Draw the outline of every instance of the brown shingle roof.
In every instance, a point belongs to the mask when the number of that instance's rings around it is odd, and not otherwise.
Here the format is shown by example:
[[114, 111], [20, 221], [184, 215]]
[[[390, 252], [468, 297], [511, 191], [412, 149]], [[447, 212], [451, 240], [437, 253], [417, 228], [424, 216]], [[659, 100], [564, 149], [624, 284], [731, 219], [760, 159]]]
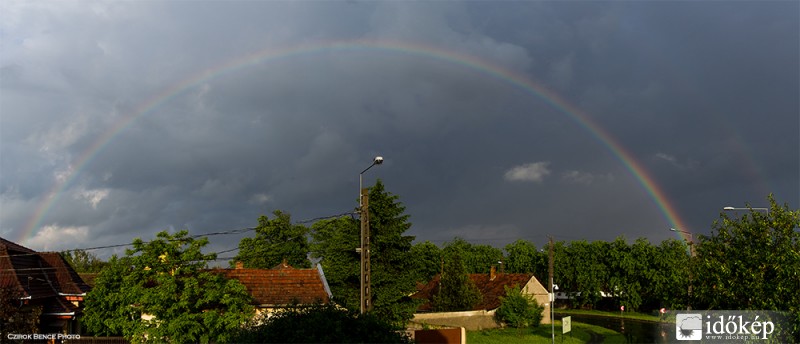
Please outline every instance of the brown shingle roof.
[[46, 271], [51, 268], [42, 262], [41, 257], [36, 252], [2, 238], [0, 238], [0, 285], [13, 287], [25, 297], [36, 299], [51, 297], [58, 294], [48, 283]]
[[[505, 286], [511, 287], [518, 286], [522, 289], [534, 276], [531, 274], [512, 274], [498, 273], [493, 280], [489, 274], [470, 274], [469, 277], [480, 291], [483, 297], [482, 301], [472, 309], [475, 310], [490, 310], [498, 308], [501, 302], [500, 297], [505, 296]], [[425, 300], [427, 301], [417, 309], [423, 312], [432, 310], [432, 306], [430, 302], [438, 289], [440, 279], [440, 275], [436, 275], [431, 281], [424, 285], [418, 285], [418, 291], [411, 297]]]
[[74, 270], [69, 265], [59, 253], [51, 252], [43, 252], [38, 255], [49, 265], [55, 269], [47, 271], [50, 279], [59, 293], [79, 295], [87, 292], [91, 289]]
[[37, 252], [25, 247], [0, 237], [0, 286], [10, 286], [20, 292], [23, 298], [29, 299], [31, 304], [43, 306], [43, 315], [75, 313], [80, 310], [70, 301], [81, 301], [84, 294], [90, 289], [67, 262], [56, 252]]
[[210, 271], [222, 273], [228, 278], [237, 279], [245, 286], [257, 305], [267, 305], [273, 306], [282, 305], [297, 304], [328, 303], [330, 299], [320, 272], [316, 269], [295, 269], [290, 266], [278, 266], [277, 269], [214, 269]]

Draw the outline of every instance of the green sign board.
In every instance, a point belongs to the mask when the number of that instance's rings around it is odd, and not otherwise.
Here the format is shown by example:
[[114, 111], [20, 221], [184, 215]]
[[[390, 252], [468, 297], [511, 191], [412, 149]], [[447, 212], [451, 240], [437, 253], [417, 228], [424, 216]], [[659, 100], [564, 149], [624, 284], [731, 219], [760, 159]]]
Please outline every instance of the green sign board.
[[562, 323], [562, 335], [571, 331], [571, 316], [566, 316], [561, 319]]

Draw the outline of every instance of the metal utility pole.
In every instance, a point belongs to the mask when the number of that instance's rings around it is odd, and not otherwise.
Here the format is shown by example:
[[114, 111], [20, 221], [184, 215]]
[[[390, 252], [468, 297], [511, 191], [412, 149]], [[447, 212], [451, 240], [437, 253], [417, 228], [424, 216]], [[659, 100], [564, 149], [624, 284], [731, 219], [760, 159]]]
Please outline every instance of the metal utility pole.
[[554, 303], [555, 299], [554, 288], [554, 282], [553, 278], [554, 272], [554, 254], [553, 241], [552, 237], [549, 237], [549, 259], [548, 268], [549, 280], [550, 302], [550, 311], [551, 325], [552, 343], [555, 344], [554, 316]]
[[361, 242], [360, 247], [355, 250], [360, 253], [360, 315], [372, 309], [371, 296], [370, 260], [369, 241], [370, 234], [369, 227], [368, 192], [368, 188], [363, 188], [362, 175], [372, 167], [383, 163], [383, 157], [378, 156], [374, 158], [373, 163], [359, 174], [359, 211], [361, 223]]

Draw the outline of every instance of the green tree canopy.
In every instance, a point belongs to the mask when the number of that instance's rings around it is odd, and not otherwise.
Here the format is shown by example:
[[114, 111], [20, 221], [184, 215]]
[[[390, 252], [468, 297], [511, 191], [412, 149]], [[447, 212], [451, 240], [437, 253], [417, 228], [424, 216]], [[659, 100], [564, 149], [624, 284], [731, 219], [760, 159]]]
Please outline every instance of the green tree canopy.
[[502, 250], [489, 245], [473, 244], [457, 236], [453, 241], [445, 243], [442, 250], [444, 256], [448, 256], [456, 252], [460, 255], [467, 272], [470, 273], [489, 273], [492, 266], [497, 266], [504, 258]]
[[79, 273], [99, 273], [107, 263], [102, 261], [95, 254], [79, 249], [77, 250], [72, 250], [59, 252], [61, 255], [74, 270]]
[[470, 310], [482, 301], [482, 296], [479, 290], [475, 284], [470, 278], [461, 259], [460, 253], [454, 252], [444, 258], [444, 265], [438, 288], [433, 295], [431, 302], [434, 311], [442, 312], [453, 311], [463, 311]]
[[608, 268], [606, 264], [607, 243], [598, 241], [590, 243], [584, 240], [573, 241], [556, 251], [559, 256], [567, 257], [566, 261], [556, 261], [557, 265], [558, 286], [563, 290], [571, 292], [573, 306], [578, 307], [585, 305], [595, 305], [601, 298], [600, 291], [606, 291], [609, 275]]
[[701, 235], [696, 246], [694, 295], [697, 304], [709, 309], [729, 309], [789, 311], [794, 321], [795, 342], [800, 340], [800, 268], [800, 210], [790, 210], [787, 204], [780, 206], [771, 194], [768, 199], [770, 205], [767, 213], [752, 208], [745, 213], [721, 213], [720, 219], [715, 222], [710, 236]]
[[540, 280], [544, 280], [547, 275], [547, 252], [540, 251], [532, 242], [520, 239], [505, 246], [505, 250], [507, 254], [504, 262], [506, 271], [510, 273], [532, 273]]
[[171, 235], [166, 232], [159, 232], [155, 240], [147, 242], [137, 238], [133, 243], [133, 249], [128, 249], [122, 258], [112, 257], [107, 267], [100, 272], [94, 289], [87, 294], [84, 321], [89, 331], [99, 335], [123, 335], [129, 340], [135, 342], [151, 341], [180, 343], [193, 342], [227, 342], [240, 327], [254, 315], [250, 296], [243, 285], [235, 280], [228, 280], [220, 274], [205, 270], [207, 261], [215, 260], [216, 254], [203, 254], [200, 249], [209, 242], [206, 238], [194, 239], [184, 230]]
[[[573, 307], [617, 307], [621, 304], [632, 310], [638, 309], [679, 308], [685, 307], [688, 301], [689, 262], [690, 257], [684, 243], [676, 240], [666, 240], [657, 246], [642, 238], [635, 240], [631, 245], [621, 236], [611, 242], [601, 241], [588, 242], [583, 240], [555, 243], [555, 269], [554, 278], [561, 291], [569, 293], [571, 297], [569, 301]], [[613, 298], [603, 297], [601, 292], [613, 296]]]
[[310, 268], [311, 264], [307, 257], [310, 250], [307, 236], [309, 231], [307, 227], [302, 225], [292, 224], [290, 214], [278, 210], [273, 212], [274, 218], [270, 219], [266, 216], [259, 217], [258, 225], [255, 229], [256, 234], [254, 238], [242, 238], [239, 244], [239, 252], [231, 263], [233, 267], [238, 260], [247, 268], [271, 269], [286, 259], [289, 264], [297, 268]]
[[[374, 186], [369, 189], [369, 219], [370, 227], [372, 284], [371, 282], [373, 311], [375, 315], [393, 322], [405, 322], [413, 316], [417, 303], [409, 297], [416, 289], [414, 258], [410, 253], [414, 237], [403, 234], [410, 228], [409, 215], [405, 214], [405, 208], [397, 196], [387, 191], [379, 179]], [[357, 220], [350, 218], [340, 218], [331, 220], [317, 222], [312, 227], [312, 257], [320, 258], [332, 291], [338, 302], [353, 310], [358, 309], [360, 305], [360, 255], [354, 251], [360, 244], [360, 225]]]
[[608, 258], [609, 276], [609, 286], [611, 293], [615, 295], [623, 306], [630, 310], [637, 310], [643, 302], [642, 292], [646, 285], [641, 277], [641, 273], [646, 273], [646, 263], [648, 258], [644, 256], [645, 252], [643, 247], [650, 244], [644, 239], [640, 239], [633, 245], [628, 245], [624, 237], [619, 237], [609, 244]]

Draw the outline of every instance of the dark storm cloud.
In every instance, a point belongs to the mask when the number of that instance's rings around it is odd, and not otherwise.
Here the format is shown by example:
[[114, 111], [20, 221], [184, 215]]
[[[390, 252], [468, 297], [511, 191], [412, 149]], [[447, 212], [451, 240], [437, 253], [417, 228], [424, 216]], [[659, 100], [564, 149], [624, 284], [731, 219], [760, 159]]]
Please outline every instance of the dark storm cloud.
[[[326, 50], [289, 56], [233, 68], [189, 86], [140, 115], [109, 142], [84, 166], [75, 165], [105, 134], [172, 86], [248, 54], [322, 42], [364, 39], [429, 46], [479, 59], [530, 79], [559, 94], [610, 133], [648, 171], [692, 231], [706, 232], [722, 205], [761, 204], [769, 191], [796, 208], [798, 201], [798, 5], [794, 3], [727, 3], [381, 2], [162, 2], [134, 3], [4, 2], [2, 23], [0, 161], [0, 234], [15, 240], [55, 185], [69, 179], [27, 243], [36, 248], [59, 249], [117, 243], [171, 228], [200, 233], [253, 226], [258, 216], [280, 208], [300, 220], [349, 211], [356, 206], [358, 174], [378, 154], [387, 162], [364, 175], [367, 186], [379, 178], [406, 204], [418, 240], [450, 241], [455, 236], [499, 246], [520, 237], [542, 243], [548, 233], [565, 240], [647, 237], [657, 241], [669, 236], [669, 224], [652, 197], [613, 151], [590, 131], [540, 97], [464, 66], [418, 55], [366, 49]], [[219, 237], [211, 241], [215, 250], [232, 248], [241, 237]]]

